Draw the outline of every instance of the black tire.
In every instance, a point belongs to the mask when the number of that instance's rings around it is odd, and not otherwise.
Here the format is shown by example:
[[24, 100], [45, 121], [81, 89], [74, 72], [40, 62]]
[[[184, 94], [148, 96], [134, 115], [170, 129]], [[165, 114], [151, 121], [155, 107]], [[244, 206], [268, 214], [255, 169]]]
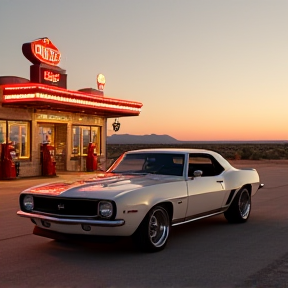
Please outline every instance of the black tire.
[[224, 212], [224, 215], [228, 222], [233, 223], [243, 223], [247, 221], [250, 215], [251, 209], [251, 195], [249, 189], [246, 187], [244, 187], [239, 190], [233, 201], [227, 211]]
[[166, 209], [161, 206], [154, 206], [149, 212], [143, 220], [137, 230], [133, 236], [135, 242], [138, 248], [143, 251], [148, 252], [157, 252], [163, 250], [167, 243], [169, 235], [170, 229], [170, 220], [169, 215]]

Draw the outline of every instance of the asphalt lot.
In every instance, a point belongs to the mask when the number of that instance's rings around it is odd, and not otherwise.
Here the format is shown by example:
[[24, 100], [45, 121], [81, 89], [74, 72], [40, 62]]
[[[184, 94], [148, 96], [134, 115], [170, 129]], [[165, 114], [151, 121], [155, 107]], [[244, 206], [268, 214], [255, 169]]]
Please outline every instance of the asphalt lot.
[[63, 243], [32, 235], [33, 226], [29, 220], [17, 216], [19, 193], [25, 188], [47, 182], [62, 180], [78, 177], [89, 177], [92, 173], [61, 173], [55, 178], [43, 178], [37, 177], [0, 182], [0, 287], [138, 287], [276, 287], [283, 288], [288, 286], [288, 162], [260, 161], [253, 162], [245, 161], [238, 161], [234, 163], [236, 167], [253, 167], [258, 170], [261, 180], [266, 185], [252, 199], [252, 211], [249, 221], [244, 224], [236, 225], [228, 224], [222, 215], [180, 226], [173, 227], [169, 242], [165, 250], [159, 253], [145, 254], [137, 251], [130, 240], [125, 238], [116, 243]]

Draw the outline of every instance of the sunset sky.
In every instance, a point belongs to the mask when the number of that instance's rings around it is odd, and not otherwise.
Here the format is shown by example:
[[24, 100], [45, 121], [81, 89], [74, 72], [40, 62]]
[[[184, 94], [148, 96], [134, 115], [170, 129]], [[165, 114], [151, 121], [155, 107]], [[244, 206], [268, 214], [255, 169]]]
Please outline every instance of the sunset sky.
[[[29, 78], [29, 61], [22, 55], [21, 44], [43, 37], [48, 37], [62, 53], [62, 59], [59, 66], [68, 72], [68, 89], [75, 90], [89, 87], [96, 88], [96, 75], [102, 73], [106, 76], [105, 96], [142, 102], [143, 106], [140, 116], [120, 118], [121, 127], [118, 134], [167, 134], [179, 140], [203, 141], [216, 140], [288, 140], [288, 0], [120, 0], [68, 0], [0, 0], [0, 76], [16, 76]], [[108, 135], [113, 134], [112, 125], [115, 119], [108, 119]]]

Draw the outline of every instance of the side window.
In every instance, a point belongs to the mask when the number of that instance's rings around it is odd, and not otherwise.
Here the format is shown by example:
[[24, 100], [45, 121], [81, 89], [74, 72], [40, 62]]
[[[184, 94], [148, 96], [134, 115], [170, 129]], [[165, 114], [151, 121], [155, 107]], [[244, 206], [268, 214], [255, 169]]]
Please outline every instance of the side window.
[[100, 142], [101, 144], [101, 140], [100, 138], [101, 132], [100, 127], [92, 126], [91, 129], [91, 142], [95, 144], [96, 148], [96, 151], [94, 151], [98, 154], [96, 155], [100, 155], [101, 153], [100, 149], [101, 147]]
[[[28, 159], [30, 156], [30, 124], [29, 122], [21, 121], [8, 121], [8, 142], [12, 142], [10, 143], [14, 146], [16, 153], [16, 157], [19, 159]], [[2, 141], [4, 140], [5, 141], [3, 138]]]
[[85, 126], [80, 128], [82, 128], [82, 140], [81, 155], [87, 155], [88, 151], [88, 145], [90, 141], [90, 127], [87, 127]]
[[72, 130], [72, 157], [82, 156], [86, 156], [87, 154], [87, 150], [89, 142], [91, 142], [96, 145], [94, 146], [96, 147], [94, 153], [101, 154], [101, 128], [97, 126], [79, 126], [73, 125]]
[[188, 176], [191, 177], [194, 175], [194, 171], [199, 170], [203, 171], [202, 177], [214, 176], [218, 175], [224, 170], [222, 166], [210, 155], [206, 154], [190, 154], [189, 157], [189, 165]]
[[78, 126], [73, 126], [72, 129], [73, 133], [72, 134], [72, 156], [80, 156], [80, 141], [81, 143], [80, 127]]
[[6, 141], [6, 121], [1, 121], [0, 119], [0, 144], [5, 143]]

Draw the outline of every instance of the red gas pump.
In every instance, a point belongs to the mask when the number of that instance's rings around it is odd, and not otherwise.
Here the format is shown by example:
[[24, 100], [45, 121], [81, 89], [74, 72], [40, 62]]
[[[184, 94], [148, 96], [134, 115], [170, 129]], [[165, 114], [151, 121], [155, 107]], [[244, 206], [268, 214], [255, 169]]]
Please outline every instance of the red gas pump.
[[96, 145], [94, 143], [90, 142], [88, 145], [88, 150], [86, 162], [86, 171], [91, 172], [96, 171], [97, 167], [97, 154], [94, 152], [96, 148]]
[[16, 151], [14, 147], [11, 143], [5, 144], [7, 143], [2, 143], [1, 146], [1, 163], [0, 168], [1, 166], [0, 174], [0, 178], [3, 179], [12, 179], [16, 178], [16, 169], [14, 161], [14, 159], [16, 156]]
[[54, 159], [55, 152], [55, 148], [47, 143], [44, 143], [42, 147], [42, 175], [45, 176], [56, 176], [56, 163]]

